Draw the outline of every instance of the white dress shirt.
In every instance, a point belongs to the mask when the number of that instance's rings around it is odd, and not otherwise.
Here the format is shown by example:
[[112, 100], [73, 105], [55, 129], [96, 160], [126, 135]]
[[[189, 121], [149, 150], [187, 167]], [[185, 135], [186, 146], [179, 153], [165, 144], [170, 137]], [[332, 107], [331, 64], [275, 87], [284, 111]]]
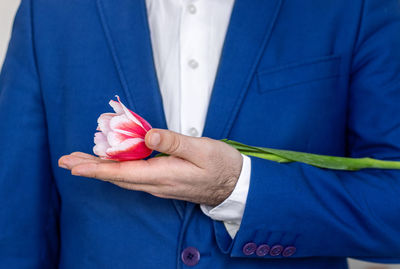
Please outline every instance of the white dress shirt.
[[[146, 0], [147, 11], [153, 49], [154, 61], [163, 103], [168, 129], [190, 136], [200, 137], [203, 131], [212, 90], [233, 6], [235, 0]], [[243, 163], [242, 170], [235, 188], [231, 195], [222, 203], [214, 208], [201, 204], [201, 209], [205, 214], [213, 219], [223, 221], [228, 232], [233, 239], [239, 228], [243, 214], [249, 188], [251, 163], [250, 158], [243, 155]]]

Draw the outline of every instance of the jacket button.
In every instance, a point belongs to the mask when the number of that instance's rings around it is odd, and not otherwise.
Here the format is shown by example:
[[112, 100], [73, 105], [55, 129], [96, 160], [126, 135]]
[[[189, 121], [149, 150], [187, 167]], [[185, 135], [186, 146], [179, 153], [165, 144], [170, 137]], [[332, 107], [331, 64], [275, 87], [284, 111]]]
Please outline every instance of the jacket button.
[[187, 248], [183, 250], [181, 254], [181, 258], [184, 264], [188, 266], [193, 266], [197, 265], [200, 259], [200, 253], [197, 248], [193, 247], [187, 247]]
[[283, 246], [281, 245], [276, 245], [272, 247], [269, 254], [272, 256], [277, 256], [281, 254], [283, 250]]
[[244, 254], [248, 256], [254, 254], [257, 248], [257, 245], [255, 243], [251, 242], [248, 243], [244, 245], [242, 250]]
[[265, 244], [263, 244], [259, 246], [256, 251], [256, 255], [261, 257], [265, 256], [269, 253], [270, 249], [270, 246]]
[[296, 247], [292, 246], [290, 246], [286, 247], [283, 251], [282, 256], [287, 257], [289, 257], [293, 255], [296, 251]]

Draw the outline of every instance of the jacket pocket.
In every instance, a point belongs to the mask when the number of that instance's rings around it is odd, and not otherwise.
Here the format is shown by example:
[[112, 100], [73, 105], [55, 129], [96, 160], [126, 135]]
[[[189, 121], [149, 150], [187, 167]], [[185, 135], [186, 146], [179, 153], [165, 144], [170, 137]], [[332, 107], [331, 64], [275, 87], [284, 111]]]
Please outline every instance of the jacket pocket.
[[267, 70], [259, 71], [257, 74], [258, 86], [260, 93], [283, 89], [320, 80], [330, 79], [339, 76], [340, 64], [340, 56], [334, 55], [322, 57], [308, 60], [303, 62], [299, 62], [272, 68]]

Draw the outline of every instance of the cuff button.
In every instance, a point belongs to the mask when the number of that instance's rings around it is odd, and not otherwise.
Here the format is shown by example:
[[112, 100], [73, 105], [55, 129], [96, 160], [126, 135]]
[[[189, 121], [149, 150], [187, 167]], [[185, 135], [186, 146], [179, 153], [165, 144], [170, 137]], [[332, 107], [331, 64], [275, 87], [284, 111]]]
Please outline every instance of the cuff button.
[[244, 255], [249, 256], [255, 253], [256, 249], [257, 249], [257, 245], [253, 242], [250, 242], [244, 245], [242, 250], [244, 254]]
[[283, 246], [281, 245], [274, 245], [271, 249], [269, 254], [272, 256], [278, 256], [282, 253], [283, 249]]
[[297, 250], [296, 247], [292, 246], [290, 246], [286, 247], [283, 251], [282, 256], [287, 257], [289, 257], [293, 255], [296, 251]]
[[260, 257], [266, 256], [269, 252], [270, 250], [270, 246], [265, 244], [263, 244], [259, 246], [256, 251], [256, 255]]

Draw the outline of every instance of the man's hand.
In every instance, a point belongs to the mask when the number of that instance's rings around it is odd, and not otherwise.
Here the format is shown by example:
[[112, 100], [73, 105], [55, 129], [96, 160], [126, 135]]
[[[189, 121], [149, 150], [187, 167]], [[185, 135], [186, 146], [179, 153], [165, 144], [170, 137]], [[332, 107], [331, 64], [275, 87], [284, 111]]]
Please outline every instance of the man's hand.
[[190, 201], [194, 203], [216, 206], [224, 201], [232, 192], [240, 175], [242, 164], [242, 156], [236, 149], [220, 141], [207, 138], [198, 138], [186, 136], [168, 130], [152, 129], [147, 133], [145, 140], [148, 148], [171, 155], [166, 157], [159, 157], [146, 160], [119, 162], [104, 160], [89, 154], [77, 152], [59, 158], [59, 166], [69, 169], [73, 175], [99, 179], [110, 182], [123, 188], [146, 192], [158, 197]]

